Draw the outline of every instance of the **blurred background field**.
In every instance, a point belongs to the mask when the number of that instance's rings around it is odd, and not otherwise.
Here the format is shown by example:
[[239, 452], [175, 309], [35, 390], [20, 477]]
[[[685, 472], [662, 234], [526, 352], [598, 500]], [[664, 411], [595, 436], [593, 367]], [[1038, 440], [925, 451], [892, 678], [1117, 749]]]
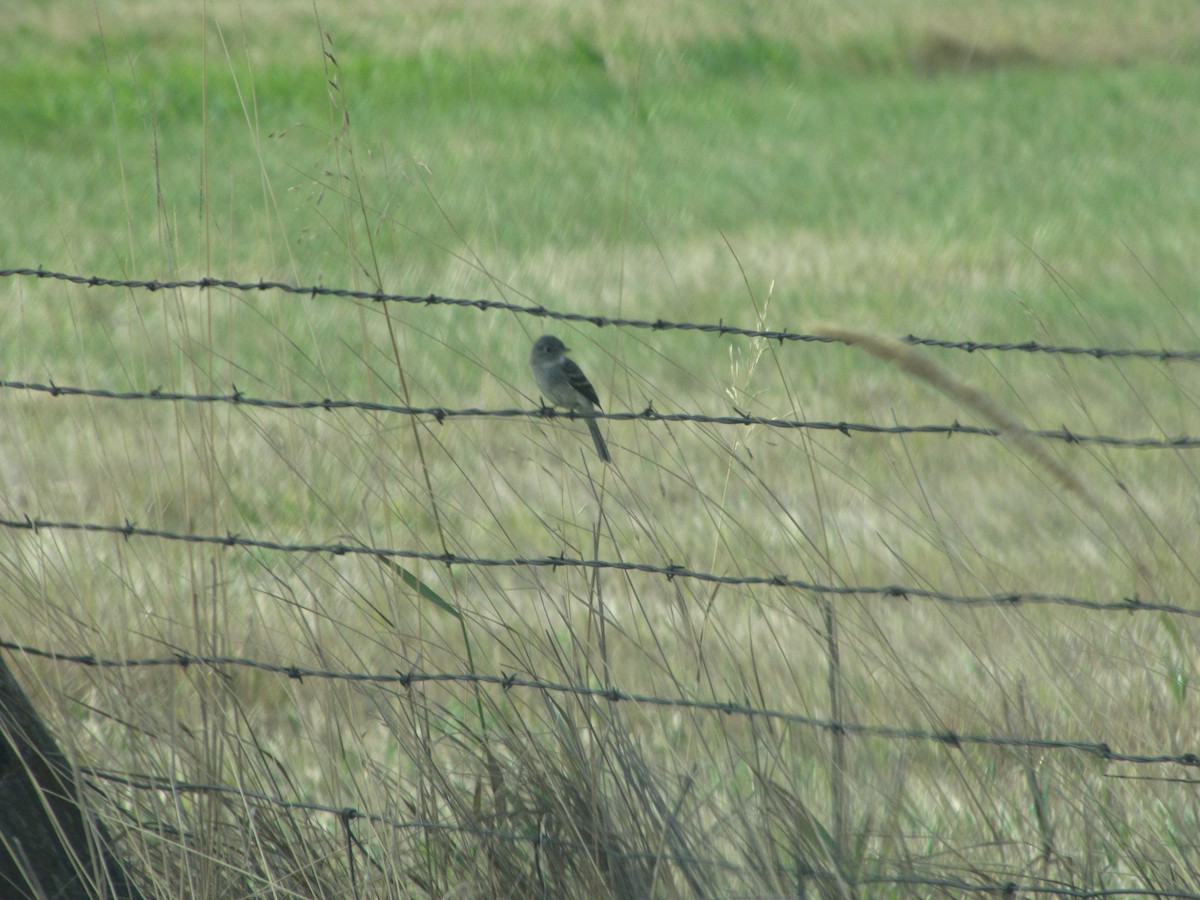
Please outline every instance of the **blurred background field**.
[[[55, 734], [96, 787], [88, 796], [150, 896], [830, 896], [1129, 890], [1200, 894], [1196, 784], [1182, 755], [1196, 752], [1197, 450], [1036, 441], [1082, 488], [1074, 491], [1013, 440], [681, 422], [604, 421], [616, 465], [600, 466], [580, 422], [522, 417], [433, 418], [370, 410], [269, 410], [234, 404], [53, 396], [11, 382], [456, 408], [535, 410], [539, 400], [525, 361], [531, 341], [546, 330], [563, 336], [598, 388], [606, 409], [893, 425], [990, 424], [975, 410], [859, 347], [557, 322], [515, 313], [240, 290], [101, 288], [6, 276], [0, 453], [0, 640], [111, 659], [225, 656], [345, 675], [295, 679], [242, 664], [104, 668], [7, 654]], [[1114, 348], [1200, 349], [1194, 291], [1200, 212], [1200, 9], [1180, 2], [662, 3], [161, 3], [56, 1], [6, 10], [0, 85], [0, 163], [7, 172], [0, 265], [127, 279], [223, 278], [503, 301], [567, 313], [810, 332], [827, 323], [879, 335]], [[1158, 440], [1200, 435], [1195, 362], [914, 348], [1029, 428]], [[347, 544], [412, 551], [418, 559], [227, 547], [185, 540], [15, 527], [25, 517], [292, 544]], [[1105, 611], [1058, 603], [971, 603], [752, 583], [775, 575], [832, 588], [906, 586], [964, 599], [1030, 592], [1117, 605], [1132, 597], [1181, 612]], [[679, 567], [743, 584], [593, 566], [451, 565], [420, 558], [444, 553], [498, 563], [554, 557]], [[467, 679], [397, 684], [350, 675], [459, 674]], [[698, 702], [777, 711], [784, 716], [708, 712]], [[1095, 745], [1162, 763], [1105, 759]], [[487, 683], [511, 676], [565, 690]], [[337, 814], [355, 808], [350, 847]], [[666, 703], [614, 701], [613, 689]], [[957, 745], [922, 734], [988, 737]]]

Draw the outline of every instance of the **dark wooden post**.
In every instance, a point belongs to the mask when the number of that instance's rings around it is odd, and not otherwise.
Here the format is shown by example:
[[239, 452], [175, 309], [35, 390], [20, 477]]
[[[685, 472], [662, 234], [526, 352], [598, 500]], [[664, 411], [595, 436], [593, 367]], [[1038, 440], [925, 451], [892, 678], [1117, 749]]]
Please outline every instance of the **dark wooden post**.
[[141, 900], [141, 895], [112, 853], [108, 834], [101, 823], [86, 814], [71, 768], [2, 657], [0, 657], [0, 897], [87, 900], [110, 898], [117, 900]]

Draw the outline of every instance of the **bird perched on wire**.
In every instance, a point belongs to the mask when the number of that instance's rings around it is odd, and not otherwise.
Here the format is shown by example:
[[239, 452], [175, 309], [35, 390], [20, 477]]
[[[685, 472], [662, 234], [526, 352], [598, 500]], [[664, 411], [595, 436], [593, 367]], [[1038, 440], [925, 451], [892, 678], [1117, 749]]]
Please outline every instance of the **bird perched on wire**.
[[[565, 355], [569, 350], [559, 338], [545, 334], [534, 342], [530, 357], [530, 366], [540, 390], [551, 404], [574, 412], [589, 413], [600, 410], [600, 403], [595, 389], [578, 365]], [[586, 418], [585, 422], [590, 432], [600, 459], [607, 463], [611, 462], [611, 457], [595, 418]]]

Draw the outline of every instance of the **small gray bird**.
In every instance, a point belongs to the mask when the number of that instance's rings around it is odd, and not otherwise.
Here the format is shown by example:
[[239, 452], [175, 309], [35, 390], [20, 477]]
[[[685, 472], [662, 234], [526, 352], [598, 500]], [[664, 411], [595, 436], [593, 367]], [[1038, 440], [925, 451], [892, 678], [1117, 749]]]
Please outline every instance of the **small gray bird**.
[[[558, 337], [545, 335], [535, 340], [530, 357], [530, 366], [536, 381], [545, 398], [553, 405], [575, 412], [589, 413], [600, 410], [600, 403], [595, 389], [577, 364], [566, 356], [568, 349]], [[611, 457], [599, 429], [597, 420], [588, 417], [585, 421], [593, 439], [597, 453], [603, 462], [611, 463]]]

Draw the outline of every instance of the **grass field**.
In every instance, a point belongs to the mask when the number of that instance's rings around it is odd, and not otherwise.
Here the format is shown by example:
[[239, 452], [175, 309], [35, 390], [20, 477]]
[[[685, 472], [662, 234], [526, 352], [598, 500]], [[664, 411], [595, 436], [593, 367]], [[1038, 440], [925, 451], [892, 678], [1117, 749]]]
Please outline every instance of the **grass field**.
[[[231, 789], [149, 790], [98, 776], [94, 805], [151, 897], [911, 896], [1123, 890], [1200, 896], [1200, 796], [1180, 755], [1197, 752], [1197, 452], [960, 435], [874, 434], [695, 422], [603, 421], [616, 465], [598, 464], [581, 422], [521, 417], [430, 418], [367, 410], [271, 410], [244, 405], [64, 396], [1, 390], [0, 514], [297, 544], [352, 544], [497, 561], [559, 557], [685, 568], [744, 585], [607, 567], [454, 564], [7, 526], [0, 538], [0, 640], [106, 659], [222, 655], [346, 674], [512, 676], [584, 691], [446, 680], [408, 683], [285, 675], [236, 664], [110, 668], [7, 656], [74, 762], [95, 772]], [[748, 4], [342, 3], [73, 3], [57, 0], [10, 11], [0, 78], [0, 163], [8, 173], [0, 265], [133, 279], [224, 278], [504, 301], [569, 313], [808, 332], [835, 327], [875, 335], [1111, 347], [1200, 348], [1193, 294], [1200, 224], [1200, 9], [1177, 0]], [[249, 291], [114, 289], [5, 277], [5, 379], [97, 388], [483, 409], [536, 408], [527, 347], [544, 330], [565, 337], [611, 411], [732, 415], [876, 425], [991, 424], [968, 390], [1028, 428], [1161, 440], [1200, 433], [1194, 362], [921, 348], [883, 359], [855, 346], [573, 324], [506, 312]], [[963, 598], [1028, 592], [1109, 604], [1135, 598], [1181, 612], [1107, 611], [1054, 602], [972, 604], [918, 597], [920, 589]], [[836, 588], [908, 585], [910, 597], [754, 583], [775, 576]], [[714, 711], [696, 703], [775, 710], [783, 717]], [[1075, 745], [1172, 760], [1125, 762]], [[351, 850], [337, 809], [376, 816], [351, 821]], [[670, 701], [605, 700], [608, 689]]]

